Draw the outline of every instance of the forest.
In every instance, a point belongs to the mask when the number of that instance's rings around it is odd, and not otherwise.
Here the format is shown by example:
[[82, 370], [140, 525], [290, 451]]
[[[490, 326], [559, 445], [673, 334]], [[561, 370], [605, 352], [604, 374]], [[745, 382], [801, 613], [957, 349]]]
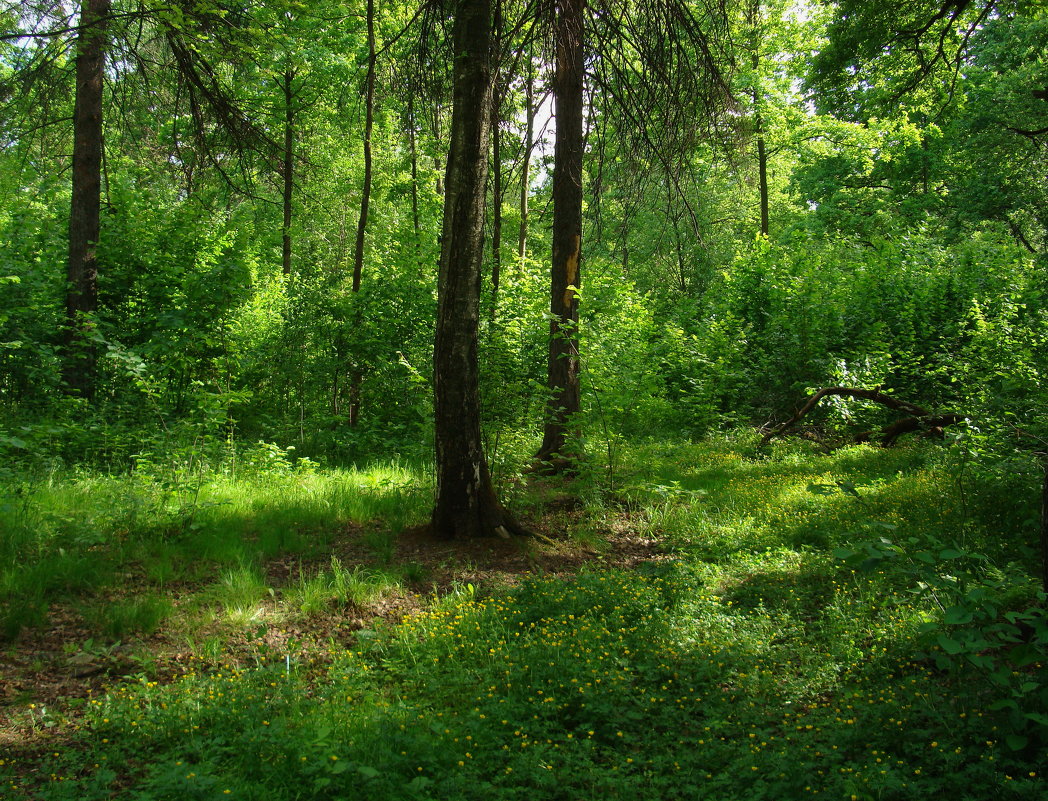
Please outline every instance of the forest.
[[0, 797], [15, 799], [417, 799], [852, 799], [1048, 800], [1048, 247], [1048, 3], [1031, 0], [0, 0]]

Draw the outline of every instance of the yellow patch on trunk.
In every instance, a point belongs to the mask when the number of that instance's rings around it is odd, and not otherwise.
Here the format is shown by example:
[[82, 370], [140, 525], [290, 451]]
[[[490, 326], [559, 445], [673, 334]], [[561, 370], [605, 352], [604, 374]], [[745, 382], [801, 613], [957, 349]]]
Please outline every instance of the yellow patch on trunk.
[[563, 298], [563, 304], [565, 308], [569, 308], [576, 293], [571, 287], [577, 286], [578, 278], [578, 270], [580, 251], [580, 236], [576, 235], [574, 239], [574, 246], [573, 251], [568, 258], [566, 266], [566, 282], [568, 287], [565, 291]]

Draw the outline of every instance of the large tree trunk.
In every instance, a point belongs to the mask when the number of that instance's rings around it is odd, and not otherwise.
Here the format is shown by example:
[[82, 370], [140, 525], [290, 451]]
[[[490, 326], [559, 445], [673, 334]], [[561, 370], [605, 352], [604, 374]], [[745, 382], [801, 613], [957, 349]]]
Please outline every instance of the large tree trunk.
[[[374, 24], [374, 0], [367, 0], [366, 21], [369, 53], [366, 83], [364, 149], [364, 174], [360, 210], [356, 235], [352, 284], [352, 293], [358, 293], [361, 285], [366, 231], [367, 226], [372, 185], [372, 147], [371, 139], [373, 131], [375, 70], [376, 66], [376, 48]], [[362, 372], [359, 364], [355, 363], [351, 369], [349, 425], [355, 427], [359, 421]], [[359, 310], [353, 313], [358, 316], [355, 327], [359, 329]]]
[[98, 268], [96, 247], [100, 231], [100, 203], [103, 138], [103, 83], [106, 28], [111, 8], [111, 0], [83, 0], [76, 51], [76, 83], [73, 127], [72, 188], [70, 209], [66, 307], [62, 375], [67, 392], [89, 398], [94, 395], [97, 354], [91, 334], [91, 317], [97, 309], [98, 300], [97, 283]]
[[491, 0], [459, 0], [455, 22], [454, 106], [445, 185], [446, 189], [438, 286], [438, 310], [434, 357], [437, 494], [432, 519], [434, 533], [447, 538], [524, 533], [495, 498], [481, 443], [479, 391], [478, 338], [485, 202], [490, 124], [491, 78], [490, 68]]
[[556, 26], [556, 64], [553, 85], [556, 125], [553, 184], [553, 232], [551, 282], [551, 313], [548, 364], [548, 385], [550, 396], [547, 408], [543, 442], [537, 455], [538, 461], [549, 462], [555, 468], [566, 465], [564, 460], [571, 418], [580, 410], [578, 331], [578, 296], [574, 289], [581, 286], [580, 268], [582, 223], [583, 95], [584, 58], [583, 35], [584, 0], [559, 0]]

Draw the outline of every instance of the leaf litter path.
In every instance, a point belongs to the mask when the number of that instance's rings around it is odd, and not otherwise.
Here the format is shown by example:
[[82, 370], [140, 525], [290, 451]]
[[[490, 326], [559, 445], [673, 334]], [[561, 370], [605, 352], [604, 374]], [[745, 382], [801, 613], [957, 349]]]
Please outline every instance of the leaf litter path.
[[[546, 504], [541, 517], [525, 521], [542, 539], [438, 541], [420, 528], [402, 531], [381, 561], [367, 535], [382, 531], [379, 524], [348, 526], [333, 536], [326, 551], [308, 558], [296, 555], [275, 558], [264, 565], [268, 586], [275, 588], [239, 626], [224, 620], [194, 628], [190, 637], [179, 625], [186, 614], [200, 614], [199, 597], [208, 584], [170, 585], [165, 589], [174, 608], [166, 624], [150, 637], [110, 643], [89, 627], [74, 604], [53, 604], [49, 610], [47, 626], [27, 630], [0, 651], [0, 752], [23, 761], [42, 751], [58, 748], [62, 729], [77, 718], [85, 699], [99, 696], [123, 681], [171, 682], [185, 673], [229, 664], [254, 665], [261, 649], [270, 654], [294, 654], [302, 660], [354, 645], [358, 631], [386, 622], [394, 623], [454, 588], [472, 584], [482, 593], [513, 585], [531, 574], [568, 577], [585, 567], [631, 569], [641, 563], [669, 559], [657, 540], [641, 532], [624, 510], [592, 530], [596, 545], [586, 545], [564, 534], [578, 526], [584, 515], [568, 498]], [[280, 589], [301, 575], [310, 576], [330, 565], [335, 556], [348, 571], [357, 566], [379, 570], [411, 565], [421, 578], [412, 584], [391, 587], [366, 604], [306, 615], [282, 602]], [[109, 591], [116, 602], [151, 589], [142, 577], [129, 573], [122, 589]], [[218, 646], [201, 654], [200, 642]]]

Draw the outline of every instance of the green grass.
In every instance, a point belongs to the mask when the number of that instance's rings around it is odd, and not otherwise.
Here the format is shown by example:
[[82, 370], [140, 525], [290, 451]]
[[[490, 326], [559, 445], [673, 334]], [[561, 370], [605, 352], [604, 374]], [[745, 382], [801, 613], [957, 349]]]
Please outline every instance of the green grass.
[[[391, 559], [391, 533], [426, 517], [431, 492], [422, 470], [394, 463], [380, 463], [361, 469], [318, 471], [279, 466], [267, 472], [259, 468], [236, 476], [217, 470], [186, 473], [156, 467], [119, 476], [47, 473], [0, 488], [0, 638], [14, 639], [24, 626], [39, 626], [46, 618], [47, 602], [73, 600], [82, 593], [126, 584], [129, 577], [157, 593], [178, 582], [214, 582], [216, 572], [222, 573], [213, 596], [217, 605], [232, 608], [255, 604], [267, 589], [247, 579], [244, 566], [285, 554], [321, 555], [335, 532], [347, 525], [381, 523], [388, 528], [368, 535], [375, 551]], [[242, 591], [244, 598], [228, 598]]]
[[[84, 702], [81, 713], [43, 737], [39, 753], [0, 763], [0, 777], [13, 798], [399, 799], [800, 799], [1048, 799], [1042, 768], [1048, 761], [1043, 687], [1048, 638], [1035, 615], [1019, 643], [1004, 639], [1010, 617], [1038, 603], [1026, 527], [1000, 530], [1000, 503], [1017, 522], [1036, 517], [1037, 486], [996, 485], [984, 476], [966, 491], [979, 502], [964, 503], [950, 454], [938, 448], [848, 449], [826, 457], [791, 444], [757, 455], [744, 439], [700, 443], [647, 443], [623, 449], [620, 487], [602, 489], [610, 505], [587, 504], [564, 535], [587, 543], [616, 516], [644, 536], [658, 536], [666, 554], [631, 570], [601, 569], [599, 560], [570, 579], [530, 575], [507, 587], [460, 585], [397, 624], [376, 622], [348, 648], [337, 644], [261, 649], [255, 661], [221, 654], [221, 640], [211, 639], [178, 681], [128, 683]], [[287, 547], [316, 552], [336, 528], [322, 518], [387, 521], [386, 533], [424, 516], [426, 486], [407, 472], [384, 475], [359, 472], [266, 477], [232, 495], [213, 488], [200, 496], [219, 503], [198, 513], [213, 534], [235, 528], [223, 547], [207, 546], [216, 566], [198, 599], [216, 608], [248, 610], [269, 598], [306, 617], [363, 605], [398, 587], [417, 566], [393, 564], [390, 534], [375, 534], [369, 546], [384, 566], [365, 569], [330, 557], [272, 592], [258, 562], [270, 553], [257, 521], [283, 521]], [[206, 549], [192, 529], [178, 536], [153, 528], [153, 568], [168, 580], [191, 548]], [[140, 560], [143, 544], [121, 546], [110, 537], [112, 547]], [[227, 619], [233, 630], [252, 631], [258, 622]], [[322, 532], [313, 544], [304, 543], [305, 532]]]

